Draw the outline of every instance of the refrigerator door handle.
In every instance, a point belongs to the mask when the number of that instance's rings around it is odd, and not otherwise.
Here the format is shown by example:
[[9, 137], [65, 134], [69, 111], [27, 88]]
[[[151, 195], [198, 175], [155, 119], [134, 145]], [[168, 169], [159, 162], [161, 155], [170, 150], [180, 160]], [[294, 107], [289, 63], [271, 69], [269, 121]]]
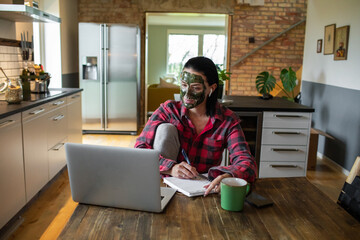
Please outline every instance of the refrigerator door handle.
[[105, 29], [104, 36], [104, 105], [105, 103], [104, 110], [104, 119], [105, 129], [109, 128], [108, 127], [108, 84], [108, 60], [109, 42], [109, 25], [104, 24], [104, 31]]
[[101, 111], [99, 112], [103, 113], [101, 115], [100, 121], [101, 119], [101, 128], [104, 128], [104, 96], [103, 92], [104, 82], [103, 76], [104, 64], [104, 38], [103, 40], [104, 32], [104, 24], [101, 24], [100, 27], [100, 50], [99, 69], [99, 83], [100, 99], [101, 105], [100, 103]]

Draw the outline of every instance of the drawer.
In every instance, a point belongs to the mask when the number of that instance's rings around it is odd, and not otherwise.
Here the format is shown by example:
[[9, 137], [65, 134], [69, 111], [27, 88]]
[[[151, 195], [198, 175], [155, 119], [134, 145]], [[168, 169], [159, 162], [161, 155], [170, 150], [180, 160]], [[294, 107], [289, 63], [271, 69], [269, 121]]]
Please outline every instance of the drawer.
[[262, 162], [260, 163], [259, 174], [259, 178], [269, 178], [288, 177], [305, 177], [306, 175], [305, 162]]
[[264, 112], [263, 117], [263, 128], [310, 128], [311, 120], [311, 113], [293, 112]]
[[59, 107], [65, 106], [67, 102], [67, 98], [65, 97], [61, 98], [50, 102], [48, 103], [46, 104], [48, 104], [48, 108], [51, 110], [55, 109]]
[[66, 98], [67, 104], [70, 104], [74, 102], [82, 100], [81, 99], [81, 92], [74, 94], [70, 96], [67, 96]]
[[47, 144], [48, 149], [52, 148], [56, 144], [67, 136], [67, 115], [66, 113], [67, 109], [64, 105], [64, 107], [57, 109], [54, 111], [49, 113], [47, 128], [48, 130], [48, 146]]
[[23, 112], [22, 113], [22, 118], [23, 122], [33, 119], [34, 119], [43, 115], [49, 112], [49, 108], [47, 104], [42, 104], [42, 105], [32, 108]]
[[48, 150], [49, 170], [49, 180], [51, 180], [66, 164], [66, 157], [64, 144], [67, 142], [66, 138], [56, 144], [50, 149]]
[[268, 145], [263, 145], [261, 148], [261, 161], [289, 161], [293, 162], [296, 161], [301, 162], [305, 162], [306, 160], [307, 152], [307, 148], [304, 146], [290, 146]]
[[278, 145], [307, 145], [308, 141], [309, 129], [284, 129], [280, 128], [282, 129], [263, 129], [262, 140], [262, 144]]

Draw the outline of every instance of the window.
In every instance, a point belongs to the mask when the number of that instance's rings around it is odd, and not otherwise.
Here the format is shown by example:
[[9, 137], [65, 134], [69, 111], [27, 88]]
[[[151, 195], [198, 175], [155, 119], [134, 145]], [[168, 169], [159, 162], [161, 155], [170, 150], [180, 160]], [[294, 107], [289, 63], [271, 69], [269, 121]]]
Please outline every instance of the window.
[[225, 58], [225, 34], [220, 32], [209, 31], [205, 31], [183, 30], [168, 30], [167, 68], [167, 74], [173, 74], [178, 77], [183, 67], [187, 60], [193, 57], [198, 56], [204, 56], [209, 58], [213, 60], [215, 64], [224, 64]]

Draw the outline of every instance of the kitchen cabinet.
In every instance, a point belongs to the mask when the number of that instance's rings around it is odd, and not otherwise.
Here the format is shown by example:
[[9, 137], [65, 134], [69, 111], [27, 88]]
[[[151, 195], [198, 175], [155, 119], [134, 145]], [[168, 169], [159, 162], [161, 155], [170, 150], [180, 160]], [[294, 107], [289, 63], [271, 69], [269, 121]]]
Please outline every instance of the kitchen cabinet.
[[264, 112], [263, 117], [263, 123], [261, 147], [259, 175], [260, 178], [276, 177], [302, 177], [306, 176], [307, 156], [311, 124], [311, 114], [302, 112]]
[[67, 133], [68, 138], [68, 142], [77, 143], [82, 143], [82, 121], [81, 100], [81, 92], [80, 92], [73, 95], [67, 97], [67, 119], [68, 125], [67, 123], [68, 135]]
[[21, 112], [8, 117], [0, 119], [0, 153], [1, 151], [0, 163], [0, 228], [2, 228], [12, 216], [16, 214], [26, 203], [25, 190], [22, 143]]
[[[71, 131], [73, 133], [71, 139], [81, 139], [82, 135], [81, 128], [81, 102], [79, 103], [81, 89], [58, 89], [52, 90], [45, 94], [40, 94], [36, 95], [36, 100], [23, 101], [19, 104], [10, 104], [0, 101], [0, 149], [1, 153], [0, 162], [0, 229], [13, 217], [66, 165], [64, 144], [68, 141], [68, 136]], [[69, 122], [68, 118], [71, 113], [71, 122], [78, 123], [74, 125]], [[71, 130], [67, 129], [71, 126]]]
[[26, 196], [27, 202], [48, 182], [49, 178], [48, 170], [47, 143], [47, 126], [48, 118], [47, 114], [50, 110], [48, 104], [44, 104], [34, 108], [26, 111], [22, 113], [23, 137], [24, 160], [25, 174], [26, 192]]

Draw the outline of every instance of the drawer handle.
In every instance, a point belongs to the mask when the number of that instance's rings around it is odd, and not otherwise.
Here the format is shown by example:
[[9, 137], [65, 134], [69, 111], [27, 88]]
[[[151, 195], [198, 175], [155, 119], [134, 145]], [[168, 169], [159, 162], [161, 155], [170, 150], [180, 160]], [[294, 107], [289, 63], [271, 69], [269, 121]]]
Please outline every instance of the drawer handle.
[[283, 134], [292, 135], [299, 135], [302, 133], [298, 132], [286, 132], [278, 131], [274, 131], [271, 133], [279, 135]]
[[36, 115], [40, 113], [45, 111], [45, 109], [43, 108], [40, 109], [29, 113], [31, 115]]
[[66, 143], [60, 143], [56, 145], [50, 150], [56, 151], [59, 151], [64, 145]]
[[270, 167], [275, 168], [296, 168], [300, 166], [294, 165], [282, 165], [278, 164], [280, 165], [271, 164]]
[[57, 117], [53, 118], [53, 121], [58, 121], [64, 118], [66, 116], [62, 115], [58, 115]]
[[76, 96], [72, 96], [71, 99], [74, 99], [80, 97], [80, 95], [74, 95]]
[[279, 152], [289, 152], [287, 151], [293, 152], [297, 152], [301, 150], [297, 149], [289, 149], [275, 148], [271, 148], [272, 151]]
[[62, 104], [66, 101], [60, 100], [62, 101], [58, 101], [52, 104], [55, 106], [57, 106]]
[[274, 117], [281, 118], [300, 118], [304, 116], [298, 115], [288, 115], [278, 114], [274, 114]]
[[1, 123], [0, 124], [0, 128], [7, 126], [14, 123], [16, 121], [14, 120], [8, 120], [6, 121], [5, 121]]

